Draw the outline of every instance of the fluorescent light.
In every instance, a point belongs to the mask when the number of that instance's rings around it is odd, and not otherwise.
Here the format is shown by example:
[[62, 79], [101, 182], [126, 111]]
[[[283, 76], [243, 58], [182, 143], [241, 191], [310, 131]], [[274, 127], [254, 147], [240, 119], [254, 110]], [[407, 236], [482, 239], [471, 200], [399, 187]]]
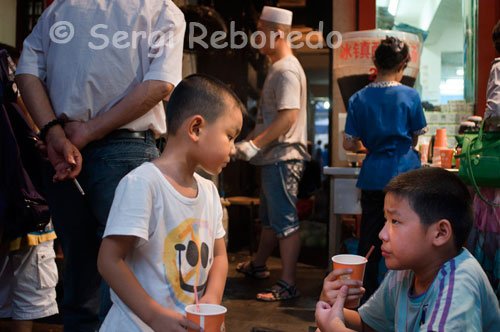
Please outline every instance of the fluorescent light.
[[456, 71], [456, 75], [461, 76], [465, 75], [464, 74], [464, 70], [462, 68], [458, 68]]
[[323, 108], [325, 109], [329, 109], [330, 108], [330, 104], [329, 101], [325, 101], [323, 104]]
[[397, 9], [398, 9], [399, 0], [390, 0], [388, 8], [388, 11], [392, 16], [396, 16]]

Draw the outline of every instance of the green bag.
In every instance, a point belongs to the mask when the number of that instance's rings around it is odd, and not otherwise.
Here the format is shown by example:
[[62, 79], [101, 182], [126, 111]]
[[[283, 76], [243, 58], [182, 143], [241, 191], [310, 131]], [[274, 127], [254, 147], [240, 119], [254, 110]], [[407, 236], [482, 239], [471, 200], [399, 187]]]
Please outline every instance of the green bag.
[[461, 154], [456, 156], [456, 158], [461, 158], [459, 173], [459, 177], [467, 184], [472, 185], [480, 198], [489, 205], [499, 207], [500, 205], [495, 205], [484, 198], [478, 187], [489, 187], [500, 188], [500, 131], [490, 132], [484, 132], [484, 119], [478, 132], [465, 132], [463, 136], [456, 136], [457, 140], [462, 147]]

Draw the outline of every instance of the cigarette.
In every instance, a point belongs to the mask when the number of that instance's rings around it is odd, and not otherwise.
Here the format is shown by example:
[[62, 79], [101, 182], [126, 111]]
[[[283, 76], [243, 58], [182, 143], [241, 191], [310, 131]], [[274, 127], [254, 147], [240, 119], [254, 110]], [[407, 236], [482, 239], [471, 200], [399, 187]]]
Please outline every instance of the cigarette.
[[85, 193], [82, 188], [80, 184], [79, 183], [76, 178], [73, 178], [73, 181], [75, 185], [83, 197], [85, 194]]

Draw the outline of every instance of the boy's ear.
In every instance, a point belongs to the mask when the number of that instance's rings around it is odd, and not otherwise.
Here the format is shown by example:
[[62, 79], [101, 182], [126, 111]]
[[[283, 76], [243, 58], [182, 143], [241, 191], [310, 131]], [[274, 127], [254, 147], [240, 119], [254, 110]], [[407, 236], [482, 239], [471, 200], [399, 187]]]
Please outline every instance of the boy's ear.
[[194, 115], [189, 119], [188, 124], [188, 134], [191, 139], [196, 143], [199, 139], [201, 131], [205, 123], [205, 122], [204, 118], [200, 115]]
[[449, 242], [449, 241], [453, 241], [453, 232], [452, 227], [450, 223], [447, 219], [442, 219], [432, 225], [432, 240], [434, 245], [437, 246], [441, 246]]

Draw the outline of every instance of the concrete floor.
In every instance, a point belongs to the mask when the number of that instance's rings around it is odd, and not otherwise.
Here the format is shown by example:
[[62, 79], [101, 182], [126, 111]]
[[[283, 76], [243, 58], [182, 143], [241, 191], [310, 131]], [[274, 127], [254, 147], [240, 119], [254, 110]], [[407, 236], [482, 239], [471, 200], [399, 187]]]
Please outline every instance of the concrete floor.
[[322, 282], [327, 273], [326, 269], [299, 263], [297, 271], [297, 286], [301, 293], [300, 297], [289, 301], [269, 303], [255, 300], [256, 293], [262, 291], [266, 288], [271, 287], [280, 275], [281, 264], [279, 258], [271, 257], [268, 261], [267, 265], [271, 273], [271, 278], [264, 280], [257, 280], [246, 277], [235, 270], [237, 263], [248, 259], [245, 252], [235, 254], [229, 253], [229, 268], [228, 279], [222, 304], [228, 308], [226, 319], [226, 332], [263, 332], [267, 331], [298, 332], [306, 332], [315, 330], [314, 314], [315, 306], [321, 290]]
[[[275, 257], [270, 258], [267, 264], [272, 276], [265, 280], [257, 280], [246, 277], [235, 270], [237, 263], [248, 259], [248, 251], [242, 251], [237, 253], [228, 253], [229, 263], [229, 271], [222, 305], [227, 307], [228, 311], [226, 315], [226, 332], [305, 332], [314, 331], [314, 309], [321, 290], [322, 281], [326, 274], [326, 268], [319, 268], [315, 266], [299, 263], [297, 271], [298, 287], [301, 293], [300, 297], [289, 301], [268, 303], [255, 300], [256, 293], [262, 291], [266, 288], [271, 287], [280, 275], [281, 264], [279, 258]], [[35, 322], [33, 332], [63, 332], [60, 315]], [[0, 319], [0, 332], [10, 332], [10, 322]]]

